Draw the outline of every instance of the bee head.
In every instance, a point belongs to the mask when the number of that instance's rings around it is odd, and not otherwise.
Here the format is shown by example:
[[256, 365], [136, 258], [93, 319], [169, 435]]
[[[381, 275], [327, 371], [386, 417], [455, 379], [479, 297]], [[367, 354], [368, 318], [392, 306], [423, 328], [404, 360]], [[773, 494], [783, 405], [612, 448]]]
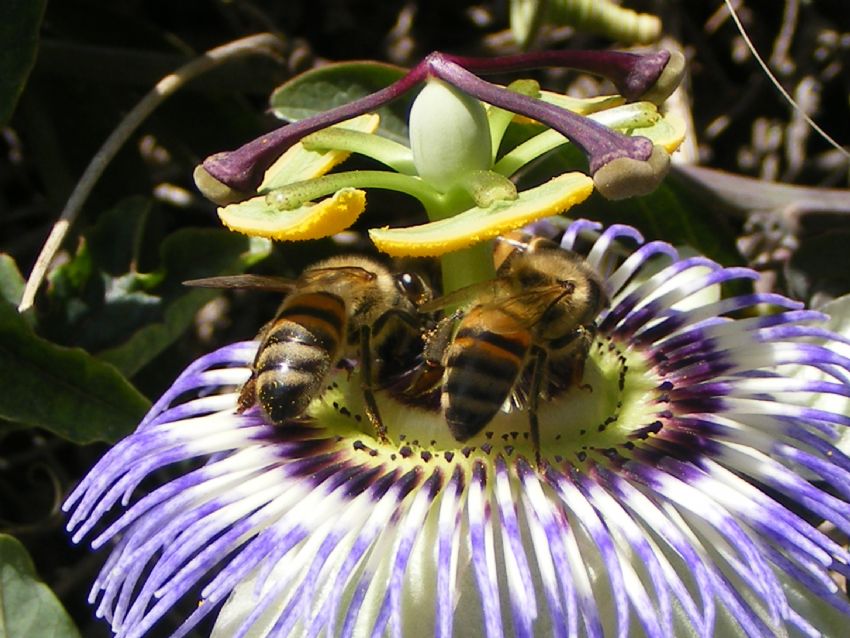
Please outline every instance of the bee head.
[[[607, 304], [607, 299], [601, 279], [579, 254], [557, 247], [551, 250], [548, 243], [539, 245], [536, 250], [520, 253], [505, 263], [502, 275], [510, 278], [516, 294], [520, 294], [535, 300], [527, 305], [538, 313], [537, 330], [546, 335], [555, 335], [573, 330], [579, 326], [593, 322], [598, 314]], [[534, 291], [539, 291], [539, 295], [533, 295]]]
[[423, 304], [431, 300], [432, 296], [430, 288], [418, 274], [410, 272], [403, 272], [395, 275], [395, 283], [398, 290], [404, 298], [408, 300], [414, 307], [418, 307]]

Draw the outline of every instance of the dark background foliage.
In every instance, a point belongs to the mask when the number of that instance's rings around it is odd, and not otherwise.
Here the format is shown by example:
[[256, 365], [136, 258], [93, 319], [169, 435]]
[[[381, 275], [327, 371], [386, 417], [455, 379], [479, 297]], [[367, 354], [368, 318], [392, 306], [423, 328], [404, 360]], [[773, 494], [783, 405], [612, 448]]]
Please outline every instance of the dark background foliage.
[[[193, 358], [224, 343], [251, 337], [271, 314], [277, 301], [270, 296], [186, 291], [181, 280], [246, 269], [289, 276], [335, 247], [329, 240], [305, 246], [277, 246], [270, 252], [219, 228], [214, 206], [198, 195], [191, 180], [192, 168], [210, 153], [235, 147], [276, 124], [267, 111], [267, 96], [276, 85], [321, 62], [370, 58], [408, 66], [433, 49], [472, 55], [495, 55], [517, 51], [508, 33], [507, 2], [328, 0], [298, 1], [188, 0], [184, 1], [10, 0], [0, 11], [0, 242], [0, 382], [0, 529], [22, 541], [42, 579], [53, 589], [84, 636], [106, 636], [106, 624], [96, 620], [84, 597], [104, 556], [69, 544], [58, 504], [108, 445], [131, 430], [148, 405]], [[689, 163], [797, 186], [774, 188], [720, 175], [676, 171], [658, 193], [614, 207], [594, 197], [574, 214], [636, 224], [650, 237], [692, 244], [723, 263], [747, 263], [766, 272], [764, 286], [816, 303], [850, 290], [846, 191], [848, 179], [848, 160], [805, 126], [781, 98], [750, 55], [719, 0], [633, 1], [627, 5], [662, 17], [665, 36], [684, 48], [691, 72], [678, 106], [693, 122], [692, 147], [680, 153]], [[850, 40], [844, 0], [743, 0], [737, 3], [749, 34], [787, 90], [838, 140], [850, 139]], [[125, 114], [160, 78], [196, 54], [230, 40], [263, 30], [278, 33], [286, 46], [280, 61], [257, 57], [231, 64], [188, 85], [146, 120], [106, 170], [69, 233], [32, 310], [21, 316], [15, 310], [26, 275], [86, 164]], [[560, 26], [541, 34], [541, 47], [612, 47], [607, 39]], [[548, 88], [574, 93], [606, 90], [596, 80], [559, 70], [536, 74]], [[414, 213], [410, 201], [370, 192], [370, 224]], [[27, 565], [22, 548], [6, 540], [0, 547], [0, 564]], [[168, 635], [180, 618], [167, 618], [153, 635]]]

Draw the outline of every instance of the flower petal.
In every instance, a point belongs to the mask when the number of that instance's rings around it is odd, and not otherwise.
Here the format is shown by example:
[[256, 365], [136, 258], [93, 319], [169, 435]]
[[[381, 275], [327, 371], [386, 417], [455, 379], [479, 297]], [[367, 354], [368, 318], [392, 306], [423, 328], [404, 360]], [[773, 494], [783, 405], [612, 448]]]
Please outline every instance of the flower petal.
[[379, 249], [393, 256], [436, 256], [461, 249], [482, 241], [488, 240], [539, 219], [561, 213], [586, 199], [593, 190], [593, 181], [582, 173], [569, 173], [557, 177], [542, 185], [519, 193], [517, 200], [497, 202], [486, 208], [473, 208], [450, 218], [412, 227], [373, 229], [369, 231], [370, 237]]
[[268, 204], [266, 195], [257, 197], [219, 209], [219, 217], [229, 229], [249, 235], [281, 240], [299, 240], [318, 239], [341, 232], [351, 226], [365, 209], [365, 191], [353, 188], [343, 188], [329, 198], [314, 204], [307, 204], [293, 210], [278, 210]]
[[[816, 343], [820, 343], [839, 354], [850, 357], [850, 324], [850, 294], [820, 306], [819, 310], [829, 317], [823, 328], [833, 331], [833, 335], [813, 335], [816, 339]], [[842, 414], [850, 414], [850, 396], [844, 395], [818, 393], [811, 395], [807, 402], [810, 407], [827, 410]], [[805, 378], [824, 380], [830, 378], [821, 371], [813, 369], [808, 366], [795, 366], [787, 371], [788, 376], [801, 376]], [[841, 440], [836, 446], [844, 452], [850, 451], [850, 429], [843, 431]], [[840, 342], [834, 338], [835, 333], [844, 338]]]
[[[90, 597], [120, 638], [139, 638], [167, 615], [186, 615], [174, 636], [181, 638], [224, 604], [212, 635], [224, 638], [435, 635], [669, 638], [674, 637], [842, 636], [850, 605], [834, 578], [850, 576], [850, 551], [816, 526], [824, 520], [840, 532], [850, 533], [850, 458], [836, 447], [850, 417], [810, 401], [821, 394], [847, 401], [850, 360], [842, 350], [847, 338], [824, 331], [825, 316], [777, 295], [746, 294], [721, 300], [700, 293], [752, 273], [699, 258], [683, 258], [661, 242], [644, 243], [635, 230], [616, 225], [598, 234], [596, 224], [579, 220], [563, 235], [562, 244], [588, 256], [588, 263], [599, 270], [611, 302], [588, 360], [587, 388], [571, 388], [541, 405], [540, 423], [547, 464], [535, 467], [526, 460], [525, 413], [505, 410], [476, 441], [438, 443], [441, 413], [399, 403], [384, 389], [377, 398], [397, 446], [379, 444], [365, 424], [358, 428], [361, 383], [341, 369], [305, 419], [272, 428], [255, 408], [238, 413], [236, 388], [249, 374], [258, 343], [235, 344], [198, 360], [173, 384], [135, 433], [109, 451], [65, 503], [75, 540], [95, 530], [94, 546], [116, 541]], [[167, 482], [129, 505], [134, 490], [153, 473], [164, 477]], [[826, 373], [812, 378], [786, 374], [801, 367]], [[778, 307], [771, 315], [752, 312], [766, 302]], [[639, 245], [630, 256], [618, 239]]]

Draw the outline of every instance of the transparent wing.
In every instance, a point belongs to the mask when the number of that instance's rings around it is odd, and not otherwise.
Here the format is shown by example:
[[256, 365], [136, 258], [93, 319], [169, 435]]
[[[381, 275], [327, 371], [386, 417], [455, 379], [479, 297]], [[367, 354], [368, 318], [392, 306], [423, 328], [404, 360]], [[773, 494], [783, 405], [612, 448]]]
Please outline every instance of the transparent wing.
[[184, 281], [183, 285], [194, 287], [228, 289], [244, 289], [267, 290], [283, 292], [289, 292], [294, 288], [295, 280], [278, 277], [248, 274], [223, 276], [196, 279]]
[[487, 307], [494, 307], [500, 312], [512, 315], [518, 324], [525, 329], [529, 329], [538, 323], [549, 309], [557, 303], [563, 296], [563, 290], [558, 286], [547, 286], [532, 289], [489, 302]]
[[374, 280], [377, 276], [375, 273], [359, 266], [328, 266], [330, 267], [312, 268], [304, 271], [298, 280], [299, 285], [312, 285], [319, 284], [323, 282], [338, 282], [342, 279], [347, 279], [356, 282], [368, 282]]
[[468, 317], [485, 322], [492, 332], [511, 332], [518, 328], [527, 330], [537, 324], [551, 307], [562, 299], [565, 292], [558, 285], [537, 287], [518, 293], [509, 291], [503, 283], [494, 280], [470, 286], [446, 295], [420, 307], [420, 311], [427, 312], [453, 305], [472, 305], [464, 314]]
[[184, 281], [183, 285], [195, 287], [230, 289], [243, 289], [266, 290], [282, 292], [289, 292], [298, 286], [321, 284], [323, 282], [337, 282], [342, 278], [360, 281], [372, 281], [376, 275], [368, 270], [357, 266], [340, 266], [308, 269], [297, 279], [261, 275], [247, 274], [212, 277]]
[[419, 312], [427, 313], [451, 307], [463, 306], [472, 303], [484, 303], [495, 297], [498, 297], [500, 293], [505, 294], [505, 284], [498, 279], [493, 279], [476, 283], [441, 296], [419, 306]]

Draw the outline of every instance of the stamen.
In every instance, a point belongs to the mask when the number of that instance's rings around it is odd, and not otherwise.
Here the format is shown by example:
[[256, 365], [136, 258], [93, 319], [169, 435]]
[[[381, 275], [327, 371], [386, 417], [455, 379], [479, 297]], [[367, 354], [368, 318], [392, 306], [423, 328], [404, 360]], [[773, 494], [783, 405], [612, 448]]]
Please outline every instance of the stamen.
[[[665, 51], [646, 56], [625, 53], [576, 51], [532, 53], [509, 57], [504, 61], [458, 57], [436, 52], [430, 54], [401, 79], [386, 88], [354, 101], [306, 119], [286, 125], [244, 145], [235, 151], [215, 154], [204, 161], [203, 169], [209, 177], [227, 187], [247, 194], [256, 190], [265, 172], [282, 153], [305, 136], [372, 110], [399, 97], [430, 76], [437, 77], [481, 100], [539, 121], [559, 132], [579, 146], [588, 157], [590, 170], [603, 194], [614, 199], [652, 191], [666, 172], [669, 157], [645, 138], [624, 136], [590, 120], [554, 106], [481, 80], [470, 70], [484, 72], [532, 68], [551, 65], [574, 66], [610, 76], [627, 97], [641, 97], [663, 77], [665, 85], [655, 97], [663, 96], [681, 77], [680, 63], [670, 64], [670, 54]], [[665, 71], [673, 78], [668, 81]]]

